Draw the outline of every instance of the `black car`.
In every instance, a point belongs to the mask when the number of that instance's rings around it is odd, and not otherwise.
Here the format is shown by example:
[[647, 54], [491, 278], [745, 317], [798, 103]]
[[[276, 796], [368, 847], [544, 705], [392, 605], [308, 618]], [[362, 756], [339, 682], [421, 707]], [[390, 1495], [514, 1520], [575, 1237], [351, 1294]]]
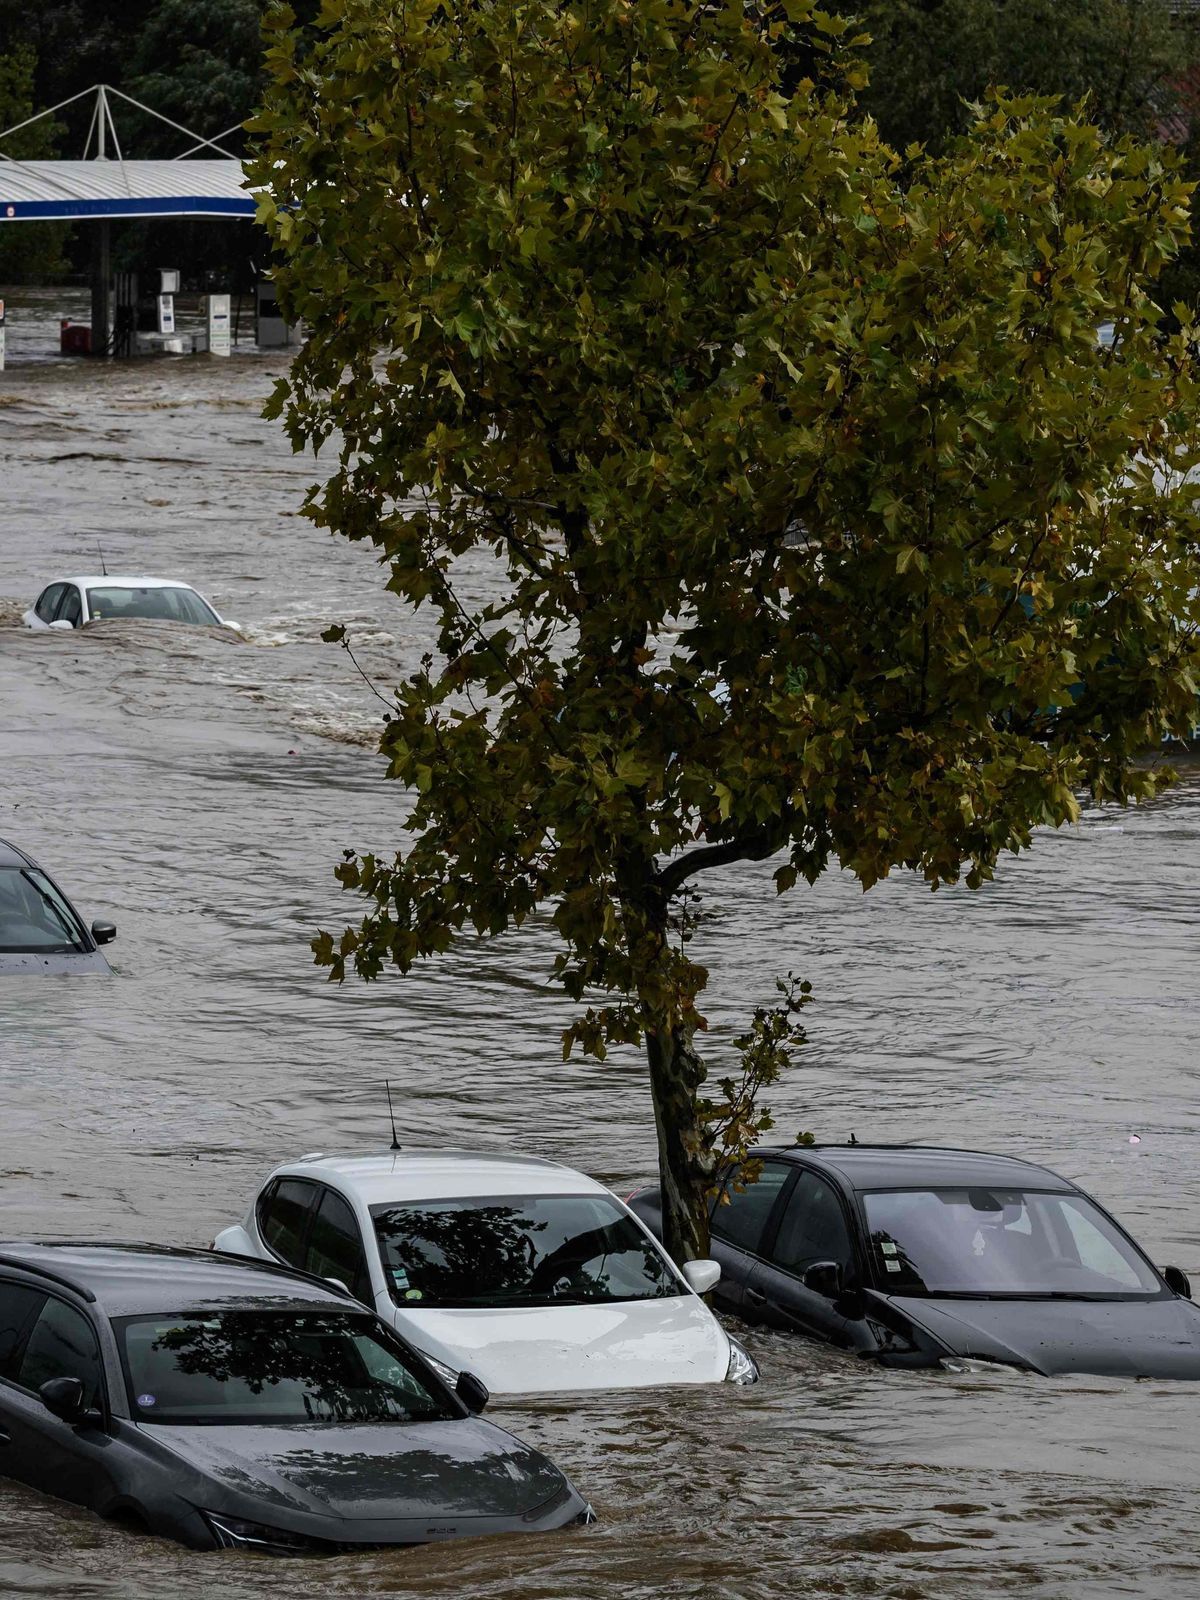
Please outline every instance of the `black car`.
[[[952, 1357], [1002, 1363], [1044, 1374], [1072, 1371], [1135, 1377], [1200, 1378], [1200, 1311], [1191, 1303], [1188, 1279], [1178, 1268], [1157, 1269], [1116, 1221], [1074, 1184], [1041, 1166], [1004, 1156], [951, 1149], [857, 1145], [761, 1149], [761, 1176], [738, 1191], [736, 1178], [711, 1216], [712, 1254], [723, 1266], [716, 1298], [744, 1319], [789, 1329], [895, 1366], [932, 1366]], [[656, 1232], [662, 1228], [659, 1190], [647, 1188], [630, 1197], [629, 1204]]]
[[0, 976], [112, 970], [98, 948], [116, 938], [116, 929], [110, 922], [96, 921], [88, 928], [57, 884], [33, 859], [16, 846], [0, 838]]
[[489, 1396], [469, 1373], [451, 1390], [412, 1349], [339, 1285], [265, 1263], [216, 1253], [130, 1245], [12, 1243], [0, 1245], [0, 1470], [14, 1479], [196, 1548], [242, 1548], [296, 1554], [413, 1544], [490, 1533], [544, 1531], [591, 1519], [590, 1509], [547, 1457], [477, 1416]]

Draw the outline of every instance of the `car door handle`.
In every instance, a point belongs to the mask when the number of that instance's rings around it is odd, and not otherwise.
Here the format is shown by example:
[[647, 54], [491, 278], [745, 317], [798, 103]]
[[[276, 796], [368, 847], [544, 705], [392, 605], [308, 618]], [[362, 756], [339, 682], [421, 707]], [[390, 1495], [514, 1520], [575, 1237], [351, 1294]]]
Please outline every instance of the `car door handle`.
[[752, 1288], [746, 1288], [744, 1292], [744, 1299], [746, 1303], [755, 1306], [761, 1306], [766, 1304], [767, 1296], [761, 1292]]

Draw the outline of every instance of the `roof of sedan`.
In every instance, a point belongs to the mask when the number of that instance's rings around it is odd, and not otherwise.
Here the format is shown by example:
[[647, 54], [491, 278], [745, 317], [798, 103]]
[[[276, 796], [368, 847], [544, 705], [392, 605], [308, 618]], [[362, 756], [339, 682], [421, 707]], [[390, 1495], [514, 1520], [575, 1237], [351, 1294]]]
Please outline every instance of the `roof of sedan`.
[[132, 587], [148, 589], [157, 588], [193, 588], [182, 580], [157, 578], [140, 575], [107, 574], [99, 574], [66, 576], [52, 581], [73, 583], [80, 587]]
[[1074, 1190], [1075, 1184], [1044, 1167], [1016, 1157], [984, 1152], [923, 1146], [857, 1144], [853, 1145], [819, 1145], [774, 1152], [835, 1170], [853, 1189], [864, 1190], [893, 1187], [963, 1187], [993, 1185], [999, 1187], [1065, 1191]]
[[108, 1316], [167, 1312], [219, 1305], [314, 1304], [347, 1307], [347, 1298], [332, 1287], [264, 1262], [203, 1250], [128, 1243], [94, 1243], [78, 1241], [0, 1242], [0, 1266], [20, 1266], [95, 1299]]
[[279, 1172], [308, 1175], [357, 1194], [367, 1206], [402, 1201], [542, 1194], [607, 1193], [603, 1185], [577, 1171], [546, 1158], [510, 1153], [447, 1149], [404, 1150], [361, 1155], [315, 1153], [286, 1164]]

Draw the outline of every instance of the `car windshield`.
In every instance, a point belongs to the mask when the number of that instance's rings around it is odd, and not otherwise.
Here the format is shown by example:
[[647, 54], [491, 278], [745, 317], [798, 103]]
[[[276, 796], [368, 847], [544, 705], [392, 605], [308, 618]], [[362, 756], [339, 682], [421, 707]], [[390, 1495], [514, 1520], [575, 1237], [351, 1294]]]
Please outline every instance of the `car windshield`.
[[432, 1305], [454, 1307], [537, 1306], [642, 1300], [686, 1294], [687, 1290], [644, 1231], [612, 1200], [603, 1194], [435, 1200], [371, 1208], [389, 1290], [396, 1304], [409, 1310]]
[[1093, 1203], [1078, 1193], [1031, 1192], [972, 1187], [913, 1191], [884, 1191], [864, 1194], [875, 1280], [880, 1288], [895, 1294], [1036, 1297], [1146, 1297], [1165, 1292], [1149, 1264]]
[[27, 866], [0, 867], [0, 952], [59, 953], [85, 952], [89, 947], [84, 931], [69, 905], [50, 880], [38, 869]]
[[185, 586], [147, 587], [113, 585], [88, 589], [88, 607], [91, 620], [130, 618], [160, 619], [200, 625], [220, 624], [217, 615], [195, 591]]
[[162, 1424], [279, 1425], [323, 1423], [400, 1423], [447, 1419], [460, 1415], [433, 1385], [401, 1343], [373, 1318], [348, 1314], [234, 1310], [116, 1319], [133, 1418], [140, 1422]]

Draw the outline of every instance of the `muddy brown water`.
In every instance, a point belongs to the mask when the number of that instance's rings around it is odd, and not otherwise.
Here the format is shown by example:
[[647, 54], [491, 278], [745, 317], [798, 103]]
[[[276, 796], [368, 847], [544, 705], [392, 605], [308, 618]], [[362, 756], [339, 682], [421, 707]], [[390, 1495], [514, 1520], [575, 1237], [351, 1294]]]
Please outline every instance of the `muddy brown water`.
[[[652, 1169], [647, 1087], [635, 1056], [563, 1066], [556, 1037], [568, 1010], [545, 980], [553, 945], [545, 924], [492, 944], [470, 943], [410, 978], [336, 990], [311, 965], [307, 937], [353, 910], [330, 879], [341, 849], [394, 842], [403, 808], [370, 747], [380, 708], [321, 628], [346, 621], [383, 690], [424, 651], [428, 626], [383, 593], [370, 553], [333, 541], [294, 514], [317, 465], [292, 455], [258, 407], [284, 358], [178, 359], [99, 368], [37, 358], [53, 337], [62, 297], [9, 296], [10, 369], [0, 377], [0, 830], [43, 859], [86, 912], [117, 921], [113, 978], [0, 985], [0, 1235], [128, 1237], [207, 1244], [274, 1162], [309, 1149], [381, 1147], [387, 1138], [380, 1079], [392, 1078], [405, 1141], [535, 1149], [626, 1187]], [[592, 1500], [601, 1520], [590, 1530], [303, 1563], [189, 1554], [0, 1481], [0, 1594], [58, 1597], [265, 1596], [887, 1596], [1185, 1597], [1200, 1582], [1200, 1386], [882, 1372], [780, 1335], [741, 1330], [763, 1367], [761, 1386], [498, 1403], [493, 1416], [546, 1448]], [[766, 868], [720, 876], [709, 885], [701, 944], [710, 967], [714, 1051], [789, 968], [813, 979], [809, 1048], [775, 1101], [780, 1131], [974, 1145], [1042, 1159], [1092, 1188], [1162, 1260], [1200, 1274], [1196, 1067], [1200, 769], [1185, 765], [1180, 786], [1148, 810], [1089, 812], [1077, 830], [1045, 836], [977, 896], [895, 879], [864, 897], [844, 878], [777, 900]], [[18, 617], [50, 576], [95, 568], [97, 542], [110, 565], [187, 577], [246, 628], [248, 641], [152, 624], [110, 624], [65, 637], [24, 632]]]

